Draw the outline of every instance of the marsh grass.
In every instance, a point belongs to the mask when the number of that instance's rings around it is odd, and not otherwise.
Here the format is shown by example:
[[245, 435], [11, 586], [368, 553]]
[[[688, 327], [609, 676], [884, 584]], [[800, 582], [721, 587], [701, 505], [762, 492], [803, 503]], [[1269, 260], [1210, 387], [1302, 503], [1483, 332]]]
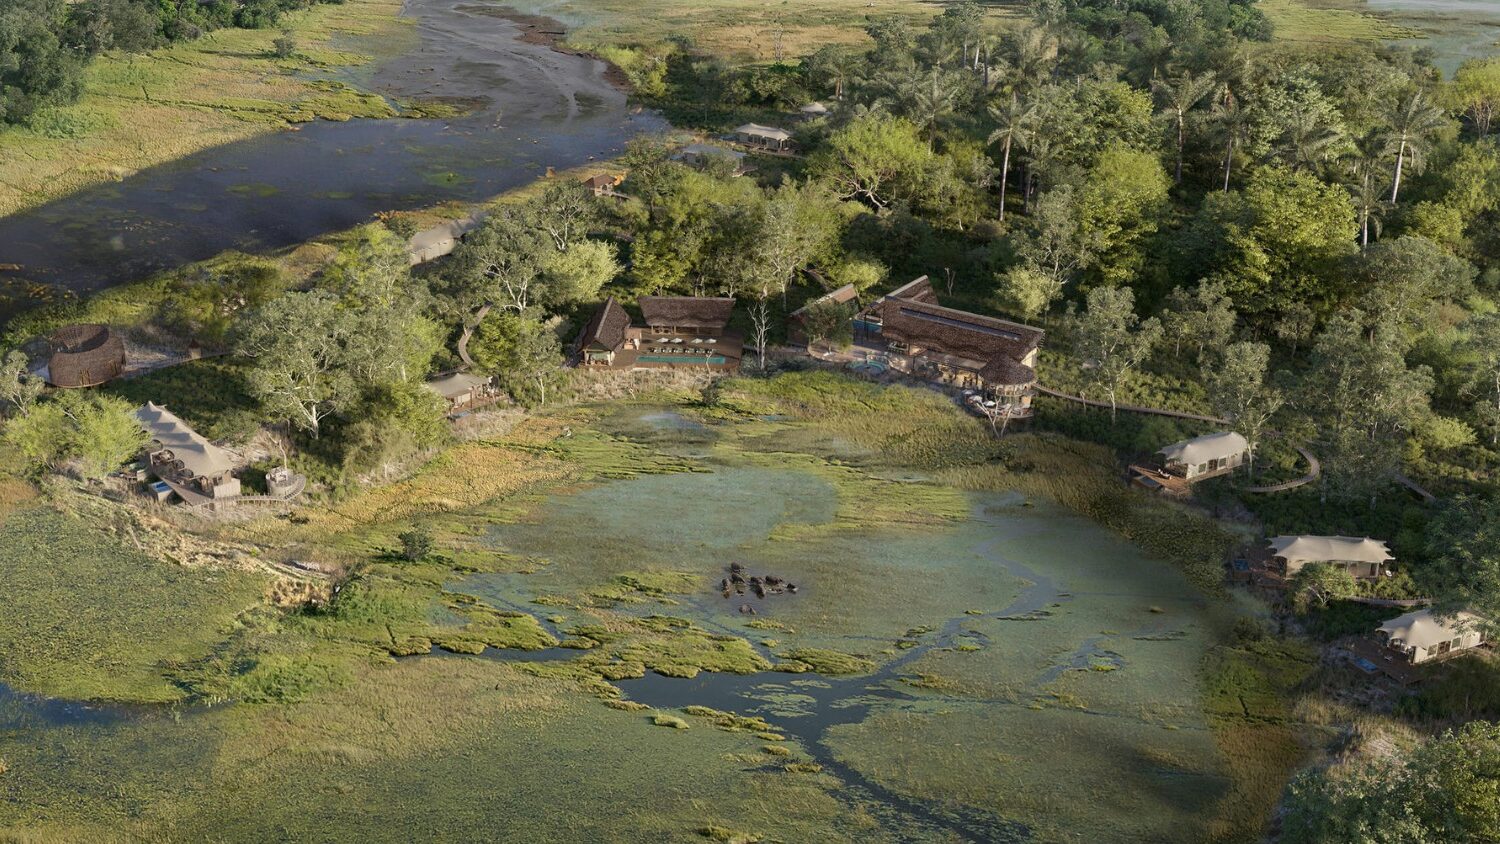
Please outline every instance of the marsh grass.
[[64, 697], [135, 702], [168, 702], [182, 699], [186, 693], [169, 679], [170, 666], [203, 658], [226, 639], [241, 613], [261, 602], [266, 578], [237, 571], [186, 568], [152, 560], [84, 520], [34, 505], [9, 513], [0, 527], [0, 655], [0, 679], [16, 688]]
[[1273, 23], [1277, 41], [1321, 45], [1352, 42], [1365, 42], [1415, 37], [1420, 37], [1420, 32], [1388, 22], [1379, 17], [1354, 8], [1345, 8], [1311, 0], [1260, 0], [1259, 7]]

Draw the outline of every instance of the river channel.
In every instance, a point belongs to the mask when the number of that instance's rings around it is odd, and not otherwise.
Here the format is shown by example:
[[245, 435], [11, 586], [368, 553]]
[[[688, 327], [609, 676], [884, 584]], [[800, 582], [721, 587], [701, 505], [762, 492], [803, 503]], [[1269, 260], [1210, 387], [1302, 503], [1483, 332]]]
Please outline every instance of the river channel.
[[405, 119], [326, 121], [218, 147], [0, 219], [1, 260], [24, 267], [19, 277], [76, 293], [92, 291], [234, 249], [263, 252], [361, 223], [379, 211], [421, 207], [447, 200], [476, 201], [532, 180], [554, 167], [561, 169], [616, 154], [634, 134], [662, 130], [666, 124], [653, 114], [632, 111], [623, 92], [607, 78], [603, 62], [518, 39], [521, 29], [496, 6], [461, 0], [409, 0], [403, 13], [415, 20], [421, 43], [413, 52], [342, 78], [392, 98], [455, 98], [479, 104], [462, 119]]

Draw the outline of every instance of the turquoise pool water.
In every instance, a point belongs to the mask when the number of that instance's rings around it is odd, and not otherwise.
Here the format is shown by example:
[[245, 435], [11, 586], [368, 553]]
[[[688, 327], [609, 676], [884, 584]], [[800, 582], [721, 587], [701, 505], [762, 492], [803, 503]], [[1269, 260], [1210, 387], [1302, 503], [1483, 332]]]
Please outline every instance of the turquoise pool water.
[[700, 364], [721, 365], [727, 362], [727, 357], [720, 355], [699, 356], [693, 355], [641, 355], [637, 361], [643, 363], [676, 364]]

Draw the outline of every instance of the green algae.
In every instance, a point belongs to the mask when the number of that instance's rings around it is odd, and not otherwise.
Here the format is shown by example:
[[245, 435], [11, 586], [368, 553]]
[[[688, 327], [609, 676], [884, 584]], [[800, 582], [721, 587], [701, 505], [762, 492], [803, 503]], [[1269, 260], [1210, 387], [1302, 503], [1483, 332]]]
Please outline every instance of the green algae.
[[810, 670], [823, 674], [833, 676], [862, 674], [869, 673], [875, 669], [875, 663], [865, 658], [835, 651], [817, 648], [796, 648], [777, 654], [783, 659], [799, 662], [808, 666]]

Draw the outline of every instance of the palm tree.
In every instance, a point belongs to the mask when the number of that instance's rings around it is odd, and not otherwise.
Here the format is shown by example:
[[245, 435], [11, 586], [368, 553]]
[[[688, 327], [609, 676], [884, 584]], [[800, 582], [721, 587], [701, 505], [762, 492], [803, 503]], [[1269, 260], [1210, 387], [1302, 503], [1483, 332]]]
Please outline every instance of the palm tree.
[[1386, 116], [1388, 148], [1395, 151], [1396, 159], [1390, 202], [1394, 203], [1398, 200], [1404, 169], [1407, 165], [1415, 172], [1419, 173], [1425, 164], [1425, 156], [1432, 134], [1447, 124], [1447, 116], [1441, 108], [1427, 100], [1425, 90], [1418, 88]]
[[1026, 206], [1029, 212], [1040, 182], [1040, 174], [1047, 172], [1056, 161], [1062, 151], [1061, 146], [1057, 138], [1046, 132], [1036, 131], [1028, 133], [1026, 155], [1027, 166], [1024, 197]]
[[1012, 46], [1013, 57], [1010, 64], [1015, 68], [1018, 83], [1025, 87], [1037, 85], [1051, 75], [1057, 64], [1060, 47], [1058, 39], [1043, 27], [1031, 26], [1021, 31]]
[[1021, 100], [1013, 91], [1009, 98], [989, 107], [989, 114], [998, 127], [988, 135], [987, 144], [1002, 143], [1001, 183], [999, 220], [1005, 220], [1007, 186], [1012, 148], [1018, 142], [1023, 146], [1027, 144], [1031, 125], [1038, 109], [1032, 104]]
[[976, 62], [983, 70], [983, 78], [982, 83], [985, 89], [989, 90], [999, 78], [995, 71], [1006, 66], [1006, 62], [1004, 58], [995, 59], [994, 54], [1003, 43], [1000, 37], [994, 34], [986, 34], [976, 46]]
[[1381, 232], [1383, 215], [1388, 205], [1384, 198], [1384, 186], [1381, 182], [1380, 176], [1383, 171], [1383, 162], [1388, 149], [1384, 136], [1378, 131], [1372, 131], [1354, 141], [1354, 152], [1349, 159], [1351, 180], [1348, 186], [1355, 204], [1359, 223], [1361, 250], [1368, 247], [1372, 228], [1377, 238]]
[[1249, 143], [1253, 136], [1253, 126], [1248, 115], [1240, 105], [1232, 90], [1226, 86], [1221, 97], [1217, 98], [1213, 108], [1213, 112], [1218, 128], [1218, 132], [1225, 145], [1223, 191], [1227, 192], [1230, 187], [1232, 168], [1236, 152], [1245, 145]]
[[1292, 167], [1314, 169], [1335, 157], [1346, 138], [1342, 128], [1326, 123], [1319, 113], [1311, 109], [1297, 108], [1290, 115], [1277, 145], [1277, 151]]
[[1216, 80], [1212, 73], [1195, 74], [1185, 72], [1174, 78], [1153, 80], [1152, 88], [1164, 105], [1161, 112], [1175, 122], [1177, 135], [1177, 153], [1175, 171], [1175, 184], [1181, 184], [1183, 176], [1183, 164], [1186, 135], [1186, 114], [1196, 106], [1216, 88]]
[[934, 66], [928, 81], [910, 84], [903, 93], [907, 113], [914, 121], [926, 128], [930, 149], [934, 144], [939, 125], [955, 112], [959, 95], [959, 87], [949, 75]]

